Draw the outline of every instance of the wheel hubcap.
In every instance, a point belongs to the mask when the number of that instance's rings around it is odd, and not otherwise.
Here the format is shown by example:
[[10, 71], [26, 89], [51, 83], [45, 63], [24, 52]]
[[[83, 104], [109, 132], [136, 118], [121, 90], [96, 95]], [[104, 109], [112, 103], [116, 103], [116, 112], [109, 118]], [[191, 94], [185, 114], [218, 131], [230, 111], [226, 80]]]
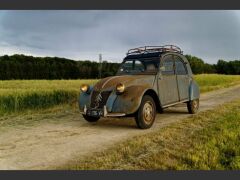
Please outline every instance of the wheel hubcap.
[[147, 101], [144, 105], [143, 109], [143, 113], [144, 121], [148, 124], [150, 124], [152, 122], [153, 116], [153, 106], [151, 102], [149, 101]]

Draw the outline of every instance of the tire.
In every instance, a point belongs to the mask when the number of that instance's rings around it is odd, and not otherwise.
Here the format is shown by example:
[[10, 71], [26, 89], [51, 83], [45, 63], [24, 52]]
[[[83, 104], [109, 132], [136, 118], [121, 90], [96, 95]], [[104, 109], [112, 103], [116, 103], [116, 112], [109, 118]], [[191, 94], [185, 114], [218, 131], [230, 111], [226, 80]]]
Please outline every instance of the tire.
[[198, 112], [199, 106], [199, 99], [194, 99], [196, 100], [191, 100], [187, 102], [187, 105], [188, 111], [190, 114], [194, 114]]
[[96, 122], [101, 118], [99, 117], [95, 117], [84, 115], [83, 116], [83, 117], [86, 121], [91, 122]]
[[144, 95], [146, 96], [143, 96], [140, 106], [137, 112], [136, 111], [135, 119], [136, 123], [138, 127], [138, 128], [142, 129], [146, 129], [150, 128], [153, 124], [155, 119], [156, 113], [156, 106], [154, 101], [152, 97], [148, 95]]

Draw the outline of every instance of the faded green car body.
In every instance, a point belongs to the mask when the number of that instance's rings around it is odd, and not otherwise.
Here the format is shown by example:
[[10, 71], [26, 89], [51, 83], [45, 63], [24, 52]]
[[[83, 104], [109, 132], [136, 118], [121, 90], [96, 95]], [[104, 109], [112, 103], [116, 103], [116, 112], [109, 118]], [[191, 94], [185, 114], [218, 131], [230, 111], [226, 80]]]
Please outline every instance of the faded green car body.
[[[138, 109], [141, 103], [142, 97], [146, 94], [150, 95], [154, 99], [156, 106], [159, 110], [161, 109], [178, 103], [185, 102], [196, 99], [199, 99], [200, 94], [198, 84], [194, 81], [193, 76], [188, 60], [182, 55], [178, 53], [172, 52], [166, 52], [159, 55], [160, 66], [157, 72], [153, 74], [123, 75], [118, 75], [105, 78], [98, 81], [95, 85], [90, 87], [89, 93], [81, 93], [79, 100], [79, 106], [80, 110], [84, 113], [85, 109], [95, 109], [102, 108], [105, 106], [108, 116], [122, 116], [134, 114]], [[186, 68], [187, 74], [183, 75], [171, 74], [173, 75], [164, 75], [161, 68], [166, 57], [170, 56], [180, 58]], [[124, 93], [120, 94], [116, 93], [116, 86], [119, 82], [125, 85], [125, 89]], [[102, 98], [100, 101], [103, 101], [100, 107], [95, 106], [94, 103], [100, 93]]]

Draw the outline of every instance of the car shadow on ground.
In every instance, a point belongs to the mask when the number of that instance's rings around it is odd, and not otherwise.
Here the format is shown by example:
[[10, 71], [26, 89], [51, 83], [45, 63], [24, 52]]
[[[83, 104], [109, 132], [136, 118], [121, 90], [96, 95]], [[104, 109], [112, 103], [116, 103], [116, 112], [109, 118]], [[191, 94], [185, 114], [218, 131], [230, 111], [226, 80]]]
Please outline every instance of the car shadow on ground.
[[135, 123], [135, 121], [134, 117], [123, 117], [121, 118], [102, 118], [97, 122], [95, 124], [97, 127], [102, 128], [102, 127], [107, 128], [105, 127], [112, 128], [119, 128], [123, 129], [121, 128], [132, 129], [136, 129], [137, 127]]
[[[123, 117], [119, 118], [101, 118], [98, 122], [89, 124], [98, 128], [111, 128], [124, 129], [122, 128], [129, 129], [137, 129], [137, 128], [134, 117]], [[161, 113], [158, 112], [156, 116], [156, 121], [161, 121], [161, 117], [165, 117], [168, 115], [187, 115], [188, 113], [186, 106], [179, 106], [178, 104], [178, 106], [167, 108]]]

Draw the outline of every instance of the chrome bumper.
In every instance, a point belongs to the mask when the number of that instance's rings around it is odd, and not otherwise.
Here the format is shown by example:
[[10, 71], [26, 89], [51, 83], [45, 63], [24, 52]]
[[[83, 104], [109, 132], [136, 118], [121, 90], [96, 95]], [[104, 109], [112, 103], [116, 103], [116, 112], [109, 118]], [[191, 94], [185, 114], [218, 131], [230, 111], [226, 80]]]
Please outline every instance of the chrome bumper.
[[[111, 113], [107, 112], [107, 109], [105, 105], [103, 108], [103, 113], [99, 116], [106, 117], [121, 117], [127, 115], [124, 113]], [[88, 110], [85, 104], [83, 111], [82, 113], [81, 111], [82, 114], [87, 115], [87, 112]]]

